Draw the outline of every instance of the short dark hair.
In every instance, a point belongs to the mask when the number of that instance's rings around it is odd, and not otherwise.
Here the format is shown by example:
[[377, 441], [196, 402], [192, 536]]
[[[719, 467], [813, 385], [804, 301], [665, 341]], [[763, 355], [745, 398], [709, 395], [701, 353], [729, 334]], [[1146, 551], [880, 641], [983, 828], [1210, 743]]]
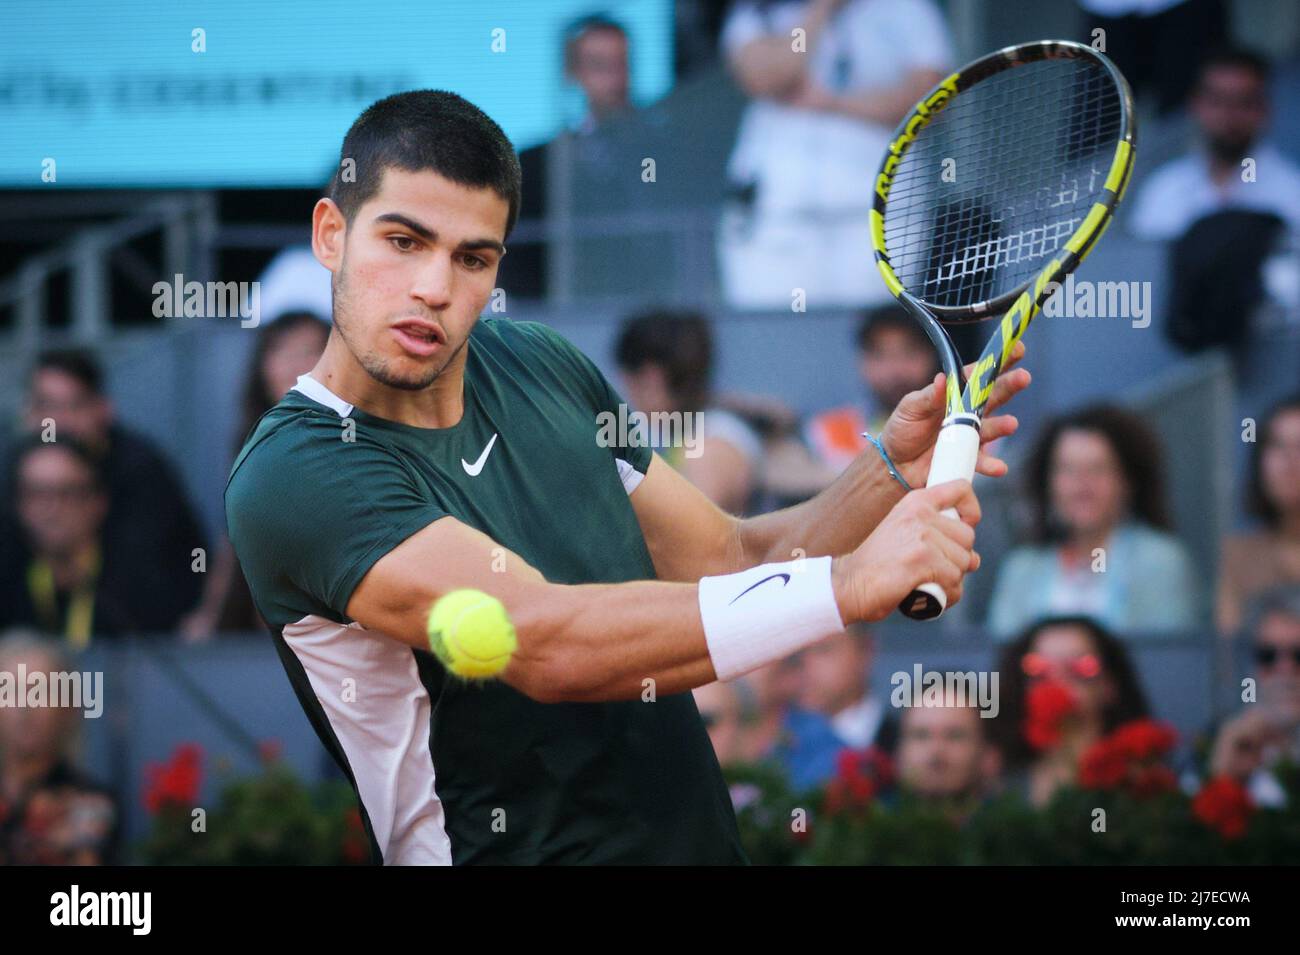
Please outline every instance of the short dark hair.
[[[509, 205], [505, 234], [509, 236], [518, 218], [521, 194], [521, 170], [515, 150], [499, 126], [479, 108], [453, 92], [437, 90], [417, 90], [391, 95], [372, 104], [354, 122], [343, 140], [338, 167], [330, 182], [328, 194], [350, 222], [360, 207], [378, 192], [384, 171], [390, 167], [412, 172], [432, 171], [462, 186], [491, 189]], [[342, 164], [349, 159], [355, 163], [355, 181], [342, 181]]]
[[635, 372], [650, 363], [664, 369], [668, 385], [681, 410], [702, 410], [708, 402], [713, 359], [712, 336], [707, 318], [698, 312], [656, 309], [635, 314], [624, 322], [615, 346], [615, 360], [622, 370]]
[[900, 330], [926, 348], [932, 347], [922, 327], [899, 306], [894, 304], [888, 304], [869, 309], [863, 313], [855, 334], [855, 343], [860, 352], [869, 351], [876, 335], [885, 330]]
[[1039, 437], [1030, 455], [1026, 470], [1029, 497], [1034, 509], [1034, 538], [1041, 543], [1048, 543], [1057, 536], [1051, 520], [1050, 479], [1052, 456], [1063, 433], [1073, 430], [1086, 431], [1101, 435], [1115, 452], [1130, 493], [1133, 515], [1151, 527], [1168, 531], [1170, 524], [1165, 503], [1162, 456], [1158, 437], [1133, 413], [1112, 405], [1098, 404], [1057, 418], [1049, 422]]
[[1223, 47], [1205, 57], [1200, 67], [1198, 84], [1203, 83], [1206, 77], [1212, 70], [1221, 68], [1244, 69], [1254, 72], [1262, 83], [1266, 85], [1272, 81], [1272, 67], [1268, 60], [1262, 55], [1252, 50], [1240, 47]]
[[1285, 413], [1300, 412], [1300, 393], [1280, 402], [1271, 408], [1260, 425], [1250, 458], [1246, 505], [1249, 513], [1272, 528], [1277, 530], [1282, 516], [1275, 505], [1269, 498], [1263, 481], [1262, 468], [1262, 457], [1277, 419]]
[[60, 436], [57, 441], [46, 441], [38, 434], [32, 433], [24, 436], [17, 441], [12, 449], [9, 472], [7, 476], [11, 493], [17, 494], [19, 485], [19, 476], [23, 463], [32, 455], [42, 450], [52, 448], [69, 453], [89, 472], [92, 485], [96, 491], [104, 492], [108, 489], [103, 461], [82, 442], [69, 436]]
[[628, 32], [621, 24], [604, 14], [583, 15], [565, 27], [564, 34], [564, 63], [566, 71], [572, 71], [578, 43], [587, 33], [603, 31], [615, 32], [628, 39]]
[[98, 360], [90, 349], [75, 347], [45, 349], [39, 353], [29, 375], [29, 386], [38, 372], [49, 370], [57, 371], [73, 378], [83, 385], [88, 391], [97, 396], [103, 395], [103, 372]]

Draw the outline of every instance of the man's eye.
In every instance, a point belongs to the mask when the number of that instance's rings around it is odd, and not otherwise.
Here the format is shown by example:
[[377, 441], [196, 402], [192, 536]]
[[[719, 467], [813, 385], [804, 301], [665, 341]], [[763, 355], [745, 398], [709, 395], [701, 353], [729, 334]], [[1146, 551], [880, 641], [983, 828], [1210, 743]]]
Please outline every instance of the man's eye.
[[477, 256], [471, 255], [466, 255], [462, 258], [467, 268], [475, 271], [483, 269], [487, 266], [487, 262], [483, 259]]
[[398, 251], [405, 252], [412, 251], [416, 246], [415, 240], [408, 236], [403, 235], [389, 236], [389, 240]]

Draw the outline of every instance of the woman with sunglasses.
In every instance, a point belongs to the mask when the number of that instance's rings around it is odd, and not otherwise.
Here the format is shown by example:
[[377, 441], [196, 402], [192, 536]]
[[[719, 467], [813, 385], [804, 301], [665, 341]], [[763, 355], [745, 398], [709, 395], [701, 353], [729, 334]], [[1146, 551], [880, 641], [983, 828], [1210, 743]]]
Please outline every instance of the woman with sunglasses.
[[1022, 794], [1031, 805], [1044, 806], [1058, 789], [1077, 781], [1080, 760], [1086, 749], [1120, 725], [1148, 715], [1148, 705], [1125, 646], [1098, 622], [1083, 616], [1061, 616], [1039, 620], [1001, 651], [998, 668], [1002, 708], [992, 727], [1006, 766], [1008, 788]]

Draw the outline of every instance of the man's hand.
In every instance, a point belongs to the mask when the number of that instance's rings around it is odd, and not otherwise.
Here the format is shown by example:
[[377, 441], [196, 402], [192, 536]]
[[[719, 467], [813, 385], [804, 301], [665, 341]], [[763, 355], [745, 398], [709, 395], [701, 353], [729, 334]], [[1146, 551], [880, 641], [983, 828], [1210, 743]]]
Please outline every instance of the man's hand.
[[[940, 372], [929, 387], [907, 394], [894, 410], [880, 436], [886, 451], [909, 484], [914, 487], [923, 487], [927, 479], [934, 446], [945, 415], [946, 377]], [[1013, 367], [1024, 355], [1024, 344], [1018, 341], [1009, 358], [1006, 368], [996, 381], [985, 413], [996, 410], [1029, 385], [1032, 378], [1027, 370]], [[1019, 423], [1013, 415], [996, 415], [982, 419], [981, 427], [981, 446], [1015, 432]], [[976, 463], [976, 472], [991, 477], [1004, 476], [1008, 466], [1000, 459], [982, 450]], [[974, 366], [968, 365], [965, 370], [968, 375]]]
[[[980, 509], [969, 481], [954, 481], [908, 493], [854, 552], [835, 561], [832, 570], [836, 600], [844, 623], [879, 620], [891, 613], [906, 596], [923, 583], [936, 582], [946, 591], [949, 607], [961, 599], [963, 575], [977, 569], [981, 560], [973, 550], [975, 525], [980, 520]], [[956, 507], [960, 521], [942, 515], [943, 509]]]

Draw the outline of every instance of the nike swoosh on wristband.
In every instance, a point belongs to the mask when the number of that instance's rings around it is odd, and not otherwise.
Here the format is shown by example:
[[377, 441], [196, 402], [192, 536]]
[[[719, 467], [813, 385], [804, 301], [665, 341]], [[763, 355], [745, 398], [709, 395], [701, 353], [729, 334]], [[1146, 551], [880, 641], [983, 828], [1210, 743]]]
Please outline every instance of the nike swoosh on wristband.
[[764, 578], [751, 585], [731, 600], [728, 605], [733, 604], [743, 596], [768, 581], [780, 578], [782, 581], [782, 588], [791, 580], [789, 573], [777, 573]]
[[488, 456], [494, 445], [498, 436], [495, 432], [479, 457], [472, 465], [463, 458], [461, 460], [462, 465], [466, 473], [472, 477], [476, 477], [482, 470]]

